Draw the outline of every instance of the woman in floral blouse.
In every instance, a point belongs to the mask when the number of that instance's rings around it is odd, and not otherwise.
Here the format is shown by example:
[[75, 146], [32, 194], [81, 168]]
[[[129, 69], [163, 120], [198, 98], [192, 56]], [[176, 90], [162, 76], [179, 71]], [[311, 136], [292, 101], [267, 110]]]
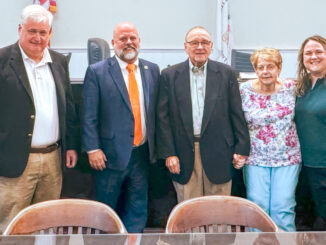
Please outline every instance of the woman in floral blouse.
[[295, 231], [295, 191], [299, 175], [301, 159], [300, 146], [294, 121], [295, 91], [295, 82], [292, 80], [281, 80], [279, 77], [282, 66], [282, 58], [278, 50], [270, 48], [266, 48], [261, 50], [256, 50], [251, 57], [251, 62], [259, 79], [249, 81], [240, 85], [240, 92], [242, 99], [242, 105], [249, 128], [251, 143], [251, 148], [250, 155], [245, 163], [234, 161], [235, 168], [241, 168], [244, 164], [244, 177], [247, 193], [247, 198], [256, 203], [266, 211], [280, 228], [286, 231]]

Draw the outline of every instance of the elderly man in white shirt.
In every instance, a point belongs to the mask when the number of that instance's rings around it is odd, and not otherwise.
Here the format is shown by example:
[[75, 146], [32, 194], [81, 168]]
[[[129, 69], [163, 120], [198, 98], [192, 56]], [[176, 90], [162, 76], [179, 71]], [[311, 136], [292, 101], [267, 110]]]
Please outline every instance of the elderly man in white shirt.
[[48, 49], [52, 29], [51, 27], [53, 18], [51, 13], [39, 5], [30, 5], [23, 9], [19, 26], [19, 41], [12, 45], [0, 49], [0, 112], [1, 116], [0, 124], [0, 230], [4, 231], [5, 227], [20, 210], [31, 204], [60, 197], [62, 182], [62, 174], [61, 161], [65, 162], [67, 167], [74, 167], [77, 161], [76, 144], [76, 136], [78, 132], [75, 122], [76, 118], [69, 80], [68, 66], [64, 56]]

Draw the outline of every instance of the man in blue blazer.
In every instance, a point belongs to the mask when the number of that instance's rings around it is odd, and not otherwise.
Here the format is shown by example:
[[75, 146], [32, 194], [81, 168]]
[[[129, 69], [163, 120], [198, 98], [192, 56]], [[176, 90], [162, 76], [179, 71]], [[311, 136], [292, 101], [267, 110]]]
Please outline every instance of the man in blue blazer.
[[[148, 173], [149, 162], [155, 160], [154, 151], [155, 111], [156, 97], [158, 88], [159, 70], [157, 65], [138, 58], [140, 39], [136, 28], [132, 23], [124, 22], [117, 25], [114, 30], [112, 43], [115, 53], [114, 57], [89, 66], [85, 75], [83, 94], [83, 148], [88, 154], [89, 162], [95, 173], [96, 199], [119, 211], [119, 215], [129, 232], [141, 232], [146, 225], [147, 213]], [[121, 193], [125, 193], [123, 207], [117, 207], [117, 202]], [[136, 88], [137, 92], [136, 96], [137, 102], [134, 102], [135, 88], [132, 82], [137, 83]], [[131, 71], [128, 67], [136, 68]]]

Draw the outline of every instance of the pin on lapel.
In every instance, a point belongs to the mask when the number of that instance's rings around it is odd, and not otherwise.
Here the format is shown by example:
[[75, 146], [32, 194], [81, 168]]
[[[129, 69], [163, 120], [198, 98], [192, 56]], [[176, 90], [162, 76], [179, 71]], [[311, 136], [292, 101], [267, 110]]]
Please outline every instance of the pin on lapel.
[[148, 69], [148, 66], [146, 65], [145, 64], [144, 69]]

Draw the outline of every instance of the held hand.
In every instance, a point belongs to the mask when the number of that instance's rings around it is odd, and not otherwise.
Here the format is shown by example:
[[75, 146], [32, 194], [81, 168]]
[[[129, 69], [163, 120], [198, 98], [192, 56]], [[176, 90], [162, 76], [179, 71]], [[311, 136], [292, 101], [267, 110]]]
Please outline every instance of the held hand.
[[76, 166], [78, 157], [77, 152], [74, 150], [67, 150], [66, 153], [66, 166], [69, 168], [74, 168]]
[[233, 164], [234, 168], [239, 169], [243, 167], [247, 160], [248, 156], [245, 156], [237, 154], [233, 154]]
[[90, 165], [93, 169], [102, 171], [102, 170], [106, 168], [105, 161], [106, 163], [107, 159], [105, 155], [102, 150], [97, 150], [97, 151], [90, 153], [88, 153], [88, 157]]
[[166, 166], [172, 174], [180, 174], [180, 167], [179, 158], [176, 156], [169, 156], [171, 157], [167, 157], [165, 163]]

